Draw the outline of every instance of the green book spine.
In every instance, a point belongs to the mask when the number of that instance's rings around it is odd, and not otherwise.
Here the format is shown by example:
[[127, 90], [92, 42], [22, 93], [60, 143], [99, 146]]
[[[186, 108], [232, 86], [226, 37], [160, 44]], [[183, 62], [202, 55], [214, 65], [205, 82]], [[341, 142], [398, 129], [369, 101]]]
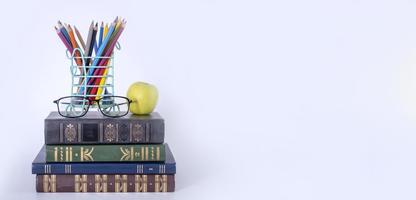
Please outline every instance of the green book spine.
[[158, 144], [156, 145], [46, 145], [46, 161], [49, 162], [125, 162], [158, 161], [165, 161], [165, 146], [162, 144]]

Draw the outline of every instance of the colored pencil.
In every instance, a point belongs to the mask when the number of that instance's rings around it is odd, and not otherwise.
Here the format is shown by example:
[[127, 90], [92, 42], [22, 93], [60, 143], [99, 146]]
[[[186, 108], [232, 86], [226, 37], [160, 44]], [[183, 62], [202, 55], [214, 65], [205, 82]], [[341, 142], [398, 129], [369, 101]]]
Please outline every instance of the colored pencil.
[[[79, 50], [79, 47], [77, 43], [75, 38], [74, 33], [70, 25], [69, 25], [67, 26], [66, 27], [66, 28], [69, 34], [73, 49], [75, 50], [77, 47]], [[83, 64], [83, 62], [80, 57], [81, 56], [79, 51], [74, 51], [76, 52], [72, 52], [70, 53], [75, 53], [75, 57], [76, 57], [75, 59], [78, 66], [82, 66]]]
[[92, 39], [92, 35], [94, 27], [94, 21], [92, 21], [90, 26], [89, 29], [87, 40], [85, 53], [86, 53], [87, 58], [85, 59], [86, 65], [89, 65], [91, 53], [90, 50]]
[[[98, 24], [97, 22], [94, 26], [92, 34], [91, 42], [90, 46], [91, 44], [89, 51], [90, 52], [89, 56], [92, 56], [93, 49], [96, 43], [96, 38], [98, 27], [97, 28]], [[95, 67], [90, 65], [90, 66], [87, 71], [88, 74], [90, 71], [95, 69]], [[87, 87], [88, 93], [90, 93], [88, 92], [92, 89], [91, 87]], [[89, 80], [89, 77], [86, 77], [86, 80], [83, 81], [87, 81]], [[90, 85], [88, 81], [87, 83], [87, 85]], [[94, 68], [91, 68], [92, 67]]]
[[106, 36], [108, 32], [108, 24], [106, 23], [104, 27], [103, 39], [105, 36], [106, 38]]
[[[78, 93], [82, 95], [84, 94], [91, 95], [91, 98], [99, 99], [102, 94], [107, 94], [106, 82], [109, 71], [108, 67], [112, 66], [111, 58], [117, 42], [125, 27], [126, 22], [117, 16], [114, 21], [110, 25], [103, 22], [99, 25], [97, 22], [92, 21], [88, 32], [86, 43], [85, 43], [79, 30], [74, 26], [68, 25], [59, 21], [57, 26], [54, 27], [60, 39], [64, 44], [66, 48], [74, 57], [76, 64], [81, 68], [83, 65], [88, 66], [84, 74], [84, 69], [81, 69], [81, 75], [86, 75], [79, 78], [79, 82]], [[85, 60], [82, 59], [80, 53], [84, 53], [85, 56]], [[83, 87], [83, 83], [87, 85], [87, 87]], [[75, 51], [75, 49], [79, 49], [81, 51]]]
[[[126, 24], [122, 23], [119, 28], [119, 29], [111, 42], [111, 43], [107, 51], [104, 55], [104, 57], [110, 57], [117, 42], [117, 41], [124, 29], [125, 25]], [[103, 58], [99, 64], [99, 66], [106, 66], [109, 59], [107, 58]], [[100, 68], [100, 69], [96, 75], [97, 76], [99, 76], [105, 73], [105, 70], [108, 68]], [[95, 79], [94, 85], [99, 85], [103, 77], [99, 77]], [[92, 88], [92, 92], [90, 94], [94, 95], [97, 94], [97, 87], [93, 87], [95, 88]]]
[[55, 28], [55, 29], [59, 37], [64, 44], [68, 51], [71, 52], [73, 51], [73, 49], [71, 45], [71, 43], [70, 45], [60, 29], [56, 27]]
[[86, 47], [85, 43], [80, 33], [76, 27], [75, 25], [74, 28], [74, 29], [78, 39], [79, 40], [84, 51], [85, 53]]
[[69, 35], [67, 31], [63, 25], [62, 22], [58, 21], [58, 25], [59, 29], [62, 33], [65, 38], [70, 45], [72, 46], [72, 43], [70, 41]]
[[104, 26], [104, 23], [102, 21], [100, 28], [98, 41], [98, 45], [99, 47], [102, 43], [103, 33]]

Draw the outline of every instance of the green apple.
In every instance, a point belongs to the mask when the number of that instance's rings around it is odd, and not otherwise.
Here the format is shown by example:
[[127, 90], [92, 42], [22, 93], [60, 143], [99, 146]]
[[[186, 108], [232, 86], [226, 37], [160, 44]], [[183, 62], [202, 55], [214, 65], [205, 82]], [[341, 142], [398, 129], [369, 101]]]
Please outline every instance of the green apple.
[[158, 99], [158, 92], [157, 88], [153, 85], [148, 83], [142, 82], [136, 82], [132, 84], [131, 84], [127, 92], [127, 96], [132, 102], [130, 105], [130, 111], [135, 114], [142, 115], [148, 114], [152, 112], [154, 109], [157, 103]]

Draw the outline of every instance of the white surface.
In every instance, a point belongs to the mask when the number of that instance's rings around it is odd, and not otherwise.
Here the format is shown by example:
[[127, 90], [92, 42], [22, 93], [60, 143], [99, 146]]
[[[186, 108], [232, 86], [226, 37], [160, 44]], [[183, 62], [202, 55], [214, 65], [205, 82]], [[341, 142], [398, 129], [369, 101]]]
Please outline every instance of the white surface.
[[[0, 48], [2, 76], [0, 80], [2, 110], [0, 114], [1, 134], [1, 195], [7, 199], [121, 199], [280, 199], [415, 199], [416, 173], [415, 151], [416, 147], [416, 5], [407, 1], [279, 1], [130, 1], [113, 5], [111, 1], [99, 0], [99, 4], [88, 1], [73, 1], [82, 7], [73, 7], [64, 1], [31, 2], [15, 1], [3, 2], [0, 8], [2, 42]], [[85, 37], [91, 19], [111, 21], [117, 15], [125, 17], [129, 23], [120, 40], [123, 49], [116, 56], [116, 89], [119, 95], [124, 95], [130, 83], [140, 80], [156, 84], [160, 92], [160, 101], [157, 110], [166, 118], [167, 140], [177, 158], [177, 192], [169, 194], [36, 194], [34, 186], [34, 177], [31, 173], [31, 163], [43, 142], [43, 120], [50, 111], [56, 109], [51, 100], [69, 94], [70, 76], [64, 49], [53, 28], [58, 19], [76, 25]]]

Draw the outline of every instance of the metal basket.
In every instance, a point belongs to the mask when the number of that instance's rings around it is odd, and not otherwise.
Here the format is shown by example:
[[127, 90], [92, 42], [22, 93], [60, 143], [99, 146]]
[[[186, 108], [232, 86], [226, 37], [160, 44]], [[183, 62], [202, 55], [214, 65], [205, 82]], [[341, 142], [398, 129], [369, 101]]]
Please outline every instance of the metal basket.
[[[110, 57], [100, 56], [85, 56], [79, 48], [75, 48], [72, 52], [66, 51], [67, 58], [71, 61], [70, 65], [71, 79], [71, 96], [76, 96], [87, 97], [91, 99], [98, 99], [114, 95], [114, 50]], [[90, 61], [94, 61], [97, 59], [100, 61], [106, 62], [106, 65], [102, 66], [92, 65], [86, 65], [86, 63]], [[116, 45], [116, 49], [119, 50], [121, 49], [118, 43]]]

